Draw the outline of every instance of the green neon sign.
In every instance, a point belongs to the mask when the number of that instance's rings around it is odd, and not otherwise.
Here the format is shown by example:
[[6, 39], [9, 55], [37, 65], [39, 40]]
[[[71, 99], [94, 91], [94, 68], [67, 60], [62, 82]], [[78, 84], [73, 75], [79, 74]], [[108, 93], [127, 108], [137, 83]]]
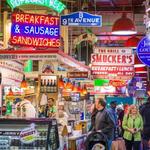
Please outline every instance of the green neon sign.
[[58, 0], [7, 0], [7, 2], [10, 6], [12, 9], [13, 9], [19, 6], [26, 5], [35, 5], [44, 6], [52, 9], [58, 12], [59, 13], [61, 13], [66, 7], [66, 5], [65, 5], [61, 2]]

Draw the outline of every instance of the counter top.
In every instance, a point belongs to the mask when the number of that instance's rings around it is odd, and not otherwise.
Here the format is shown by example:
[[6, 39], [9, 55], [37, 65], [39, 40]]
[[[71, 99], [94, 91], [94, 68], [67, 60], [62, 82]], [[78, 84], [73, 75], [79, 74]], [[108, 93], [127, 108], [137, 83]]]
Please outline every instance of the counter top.
[[56, 119], [46, 118], [0, 118], [0, 124], [13, 124], [17, 123], [21, 124], [26, 123], [41, 123], [39, 124], [43, 123], [41, 124], [50, 123], [48, 122], [56, 121]]

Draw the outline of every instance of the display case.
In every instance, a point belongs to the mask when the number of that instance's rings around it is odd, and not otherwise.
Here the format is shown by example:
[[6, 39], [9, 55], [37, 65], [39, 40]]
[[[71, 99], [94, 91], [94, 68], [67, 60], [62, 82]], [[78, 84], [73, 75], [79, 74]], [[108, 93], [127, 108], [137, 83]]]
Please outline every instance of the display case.
[[2, 119], [1, 117], [0, 122], [0, 149], [3, 150], [48, 150], [57, 150], [59, 147], [59, 137], [58, 132], [57, 121], [54, 119], [9, 119]]

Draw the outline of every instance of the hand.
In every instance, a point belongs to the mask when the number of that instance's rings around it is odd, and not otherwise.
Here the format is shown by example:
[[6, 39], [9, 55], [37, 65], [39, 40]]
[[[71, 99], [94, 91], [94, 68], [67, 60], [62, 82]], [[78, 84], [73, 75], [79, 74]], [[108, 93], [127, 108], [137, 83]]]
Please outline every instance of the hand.
[[134, 128], [130, 128], [127, 130], [133, 134], [135, 133]]

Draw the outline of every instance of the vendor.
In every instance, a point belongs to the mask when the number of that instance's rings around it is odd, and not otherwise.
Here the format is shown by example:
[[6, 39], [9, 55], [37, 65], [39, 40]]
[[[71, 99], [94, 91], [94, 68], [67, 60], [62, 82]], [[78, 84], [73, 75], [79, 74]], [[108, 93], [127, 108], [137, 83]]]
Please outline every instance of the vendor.
[[53, 98], [49, 98], [47, 104], [45, 111], [45, 117], [56, 117], [56, 107], [54, 103], [54, 99]]

